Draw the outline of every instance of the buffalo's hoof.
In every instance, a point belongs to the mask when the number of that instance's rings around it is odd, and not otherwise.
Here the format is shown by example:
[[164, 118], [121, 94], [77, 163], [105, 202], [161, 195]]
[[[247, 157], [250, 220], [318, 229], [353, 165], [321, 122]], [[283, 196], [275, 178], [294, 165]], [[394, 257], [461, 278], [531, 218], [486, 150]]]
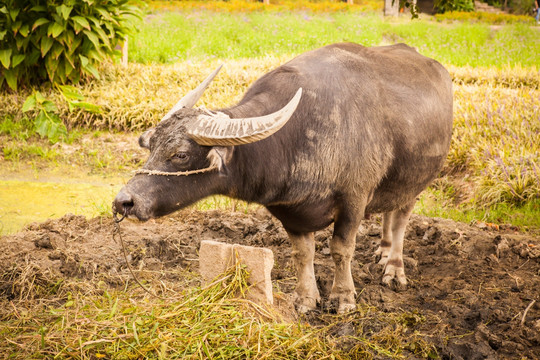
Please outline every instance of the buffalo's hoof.
[[383, 285], [387, 286], [391, 289], [395, 291], [404, 291], [407, 287], [407, 280], [404, 271], [403, 267], [396, 267], [391, 265], [387, 265], [382, 280]]
[[335, 294], [330, 294], [329, 302], [327, 308], [331, 311], [335, 311], [339, 314], [344, 314], [356, 310], [356, 304], [355, 299], [354, 292], [349, 293]]
[[295, 301], [295, 308], [298, 314], [304, 314], [310, 311], [316, 310], [317, 309], [317, 305], [320, 301], [320, 299], [309, 297], [297, 297]]

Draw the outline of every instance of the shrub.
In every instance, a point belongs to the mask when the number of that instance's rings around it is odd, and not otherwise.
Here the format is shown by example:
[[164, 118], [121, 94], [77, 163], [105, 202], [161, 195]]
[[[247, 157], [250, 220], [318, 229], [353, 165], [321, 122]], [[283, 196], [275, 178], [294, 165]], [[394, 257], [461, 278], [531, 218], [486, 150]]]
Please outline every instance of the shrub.
[[455, 20], [467, 22], [481, 22], [493, 24], [500, 24], [523, 23], [533, 23], [534, 18], [530, 16], [518, 15], [507, 14], [503, 13], [473, 12], [454, 11], [450, 11], [443, 14], [436, 14], [435, 18], [440, 21], [445, 20]]
[[115, 46], [126, 37], [128, 32], [134, 29], [135, 20], [141, 17], [140, 9], [128, 3], [128, 0], [59, 0], [54, 2], [45, 0], [5, 0], [0, 8], [0, 89], [5, 81], [11, 89], [16, 90], [19, 85], [34, 84], [48, 80], [54, 83], [78, 82], [82, 77], [99, 76], [96, 65], [107, 57], [116, 53]]
[[435, 0], [434, 7], [438, 13], [445, 13], [451, 11], [471, 12], [475, 10], [474, 4], [474, 0]]

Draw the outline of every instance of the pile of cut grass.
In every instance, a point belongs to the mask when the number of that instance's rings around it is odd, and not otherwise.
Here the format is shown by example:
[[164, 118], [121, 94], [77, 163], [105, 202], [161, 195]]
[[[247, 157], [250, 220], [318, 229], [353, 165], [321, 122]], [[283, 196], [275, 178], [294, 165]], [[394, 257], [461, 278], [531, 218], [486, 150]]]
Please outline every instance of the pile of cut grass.
[[[9, 269], [0, 275], [0, 357], [14, 359], [42, 358], [113, 359], [138, 359], [143, 358], [176, 359], [195, 358], [218, 359], [335, 359], [384, 357], [389, 358], [402, 358], [404, 354], [426, 357], [436, 356], [435, 347], [424, 340], [426, 336], [417, 332], [411, 335], [410, 327], [424, 320], [415, 315], [403, 312], [385, 313], [360, 304], [358, 310], [343, 317], [328, 315], [324, 316], [324, 325], [311, 326], [303, 321], [286, 321], [277, 308], [259, 305], [245, 299], [247, 272], [243, 267], [236, 265], [209, 286], [191, 288], [179, 294], [178, 283], [166, 284], [161, 281], [163, 299], [153, 298], [139, 288], [125, 284], [125, 291], [112, 288], [103, 281], [93, 282], [58, 280], [37, 273], [31, 266]], [[340, 325], [354, 323], [356, 330], [348, 335], [332, 335]], [[368, 331], [375, 323], [382, 330], [374, 334]], [[413, 324], [408, 319], [412, 317], [419, 318]], [[5, 300], [6, 295], [14, 299]]]

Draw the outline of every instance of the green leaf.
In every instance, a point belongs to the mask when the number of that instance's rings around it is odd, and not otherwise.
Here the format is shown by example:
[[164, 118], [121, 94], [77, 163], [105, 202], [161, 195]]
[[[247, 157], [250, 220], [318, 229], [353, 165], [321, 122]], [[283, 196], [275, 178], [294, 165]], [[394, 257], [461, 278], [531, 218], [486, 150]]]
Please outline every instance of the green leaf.
[[36, 91], [35, 95], [36, 99], [36, 102], [41, 105], [43, 103], [47, 100], [46, 99], [39, 91]]
[[49, 22], [49, 20], [45, 18], [39, 18], [39, 19], [35, 21], [32, 27], [32, 31], [33, 31], [38, 27]]
[[65, 138], [67, 134], [67, 130], [65, 126], [62, 122], [58, 115], [54, 114], [50, 114], [43, 110], [41, 110], [37, 117], [34, 120], [34, 125], [38, 134], [43, 137], [47, 137], [50, 142], [54, 143], [58, 142], [61, 138]]
[[13, 20], [11, 21], [16, 21], [16, 19], [20, 11], [20, 9], [13, 9], [9, 11], [11, 19]]
[[44, 110], [48, 113], [53, 113], [58, 111], [57, 107], [56, 106], [53, 102], [49, 100], [46, 100], [41, 104]]
[[36, 131], [40, 136], [44, 137], [47, 135], [49, 122], [45, 113], [42, 109], [34, 120], [34, 125], [36, 129]]
[[54, 57], [49, 54], [46, 58], [45, 61], [45, 65], [47, 73], [51, 82], [54, 83], [54, 74], [55, 74], [58, 63], [54, 58]]
[[22, 108], [22, 112], [27, 112], [36, 109], [36, 98], [34, 94], [29, 96], [28, 96], [25, 101]]
[[50, 36], [52, 35], [53, 38], [56, 38], [64, 29], [64, 27], [60, 24], [56, 22], [54, 22], [50, 24], [48, 28], [47, 35]]
[[20, 28], [22, 24], [22, 21], [18, 21], [14, 23], [13, 24], [11, 28], [11, 29], [14, 33], [14, 35], [16, 35]]
[[74, 101], [70, 103], [73, 105], [71, 106], [77, 107], [92, 113], [97, 114], [101, 113], [101, 107], [97, 105], [86, 102], [78, 101]]
[[80, 93], [78, 89], [72, 86], [68, 85], [62, 85], [58, 86], [63, 96], [68, 100], [84, 100], [84, 96]]
[[95, 78], [99, 79], [100, 77], [98, 72], [96, 68], [91, 65], [87, 65], [84, 69], [91, 73]]
[[96, 7], [95, 10], [100, 14], [103, 19], [110, 21], [114, 21], [115, 20], [111, 17], [109, 12], [103, 8], [101, 7]]
[[4, 68], [8, 69], [10, 67], [11, 59], [11, 55], [12, 51], [11, 49], [7, 49], [5, 50], [0, 50], [0, 61], [4, 67]]
[[101, 22], [96, 18], [93, 16], [88, 16], [87, 19], [93, 22], [95, 26], [101, 26]]
[[81, 64], [83, 68], [87, 66], [89, 62], [88, 58], [84, 57], [86, 56], [80, 55], [79, 54], [80, 61], [81, 59]]
[[73, 8], [74, 7], [65, 6], [67, 5], [63, 4], [56, 8], [56, 12], [60, 15], [61, 14], [65, 21], [66, 20], [67, 20]]
[[58, 65], [56, 70], [56, 74], [57, 78], [56, 81], [58, 81], [61, 83], [66, 83], [65, 66], [64, 64], [65, 60], [61, 58], [58, 60]]
[[12, 66], [13, 68], [20, 64], [25, 59], [25, 55], [23, 54], [17, 54], [19, 55], [14, 55], [12, 58]]
[[45, 6], [35, 6], [31, 8], [30, 11], [39, 12], [45, 12], [47, 11], [47, 7]]
[[3, 40], [7, 32], [7, 30], [3, 30], [5, 31], [0, 31], [0, 41]]
[[87, 20], [83, 17], [79, 16], [73, 16], [72, 19], [74, 22], [83, 28], [90, 30], [90, 25]]
[[20, 28], [19, 33], [25, 37], [27, 37], [29, 33], [29, 26], [26, 24], [24, 25]]
[[5, 70], [4, 73], [5, 78], [8, 85], [12, 90], [17, 91], [17, 79], [16, 74], [14, 70]]
[[52, 56], [56, 61], [64, 49], [64, 47], [60, 44], [58, 42], [56, 43], [55, 43], [49, 55], [50, 56]]
[[73, 24], [73, 28], [76, 34], [79, 34], [84, 28], [80, 25], [79, 24], [74, 22]]
[[99, 27], [93, 27], [94, 31], [98, 34], [107, 48], [111, 49], [111, 45], [108, 37], [104, 31]]
[[64, 72], [67, 78], [68, 77], [69, 77], [71, 73], [74, 69], [74, 65], [72, 61], [68, 55], [66, 54], [64, 54], [65, 62], [65, 68]]
[[52, 46], [54, 41], [53, 39], [47, 36], [48, 37], [42, 37], [41, 44], [41, 56], [44, 57], [46, 57], [45, 56]]
[[90, 31], [84, 30], [83, 32], [87, 37], [94, 45], [96, 50], [100, 51], [100, 45], [99, 38], [94, 33]]
[[104, 58], [100, 55], [100, 53], [93, 49], [86, 52], [86, 56], [90, 59], [92, 59], [96, 61], [100, 61]]

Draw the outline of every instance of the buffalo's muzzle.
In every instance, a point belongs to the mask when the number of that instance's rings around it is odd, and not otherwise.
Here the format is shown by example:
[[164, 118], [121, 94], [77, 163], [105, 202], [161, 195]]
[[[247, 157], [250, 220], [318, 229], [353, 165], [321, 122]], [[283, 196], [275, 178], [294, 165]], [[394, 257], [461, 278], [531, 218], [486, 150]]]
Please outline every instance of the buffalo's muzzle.
[[129, 215], [134, 205], [133, 199], [131, 195], [122, 189], [117, 195], [114, 200], [113, 203], [113, 213], [116, 213], [124, 215]]

